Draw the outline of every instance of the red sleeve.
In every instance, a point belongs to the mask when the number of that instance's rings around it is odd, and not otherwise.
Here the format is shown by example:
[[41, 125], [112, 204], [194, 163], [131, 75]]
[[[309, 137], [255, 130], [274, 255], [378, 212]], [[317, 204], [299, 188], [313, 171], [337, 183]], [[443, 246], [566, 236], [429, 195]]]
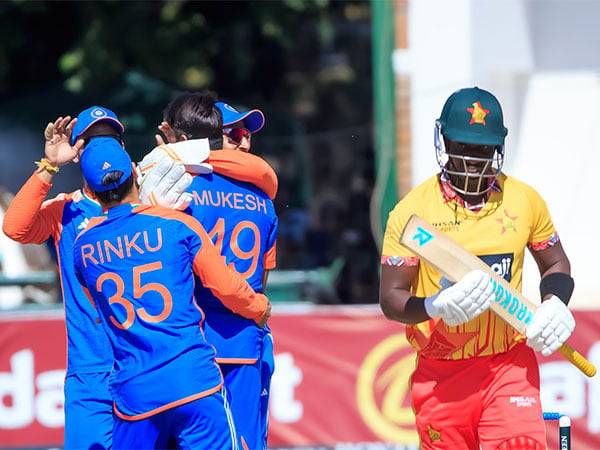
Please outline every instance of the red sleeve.
[[212, 165], [215, 172], [238, 180], [248, 182], [255, 185], [268, 195], [270, 199], [274, 199], [277, 193], [278, 185], [278, 181], [277, 176], [271, 166], [263, 159], [255, 155], [237, 150], [218, 150], [211, 151], [208, 162]]
[[34, 173], [22, 187], [11, 202], [5, 214], [3, 222], [3, 231], [10, 238], [21, 243], [33, 243], [40, 244], [44, 242], [50, 237], [56, 237], [60, 232], [63, 209], [67, 198], [62, 194], [53, 199], [43, 202], [52, 185], [45, 182]]

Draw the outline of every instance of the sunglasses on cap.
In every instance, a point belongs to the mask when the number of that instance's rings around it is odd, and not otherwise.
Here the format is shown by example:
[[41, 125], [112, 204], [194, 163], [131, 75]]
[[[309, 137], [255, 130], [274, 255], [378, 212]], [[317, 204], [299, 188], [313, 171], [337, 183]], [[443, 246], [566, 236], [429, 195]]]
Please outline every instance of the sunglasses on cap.
[[250, 131], [245, 128], [241, 127], [237, 127], [233, 128], [224, 128], [223, 133], [231, 140], [237, 144], [240, 144], [244, 138], [250, 139], [251, 135]]

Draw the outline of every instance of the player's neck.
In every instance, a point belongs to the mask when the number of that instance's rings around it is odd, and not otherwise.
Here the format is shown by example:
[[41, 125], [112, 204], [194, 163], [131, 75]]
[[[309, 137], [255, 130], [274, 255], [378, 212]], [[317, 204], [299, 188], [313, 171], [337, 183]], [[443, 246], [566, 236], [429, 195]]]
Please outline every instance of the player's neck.
[[462, 200], [471, 205], [476, 205], [487, 202], [488, 197], [487, 193], [476, 195], [457, 193]]
[[142, 203], [139, 196], [137, 189], [133, 189], [124, 197], [118, 201], [106, 203], [102, 203], [103, 210], [107, 210], [114, 207], [125, 204], [140, 204]]

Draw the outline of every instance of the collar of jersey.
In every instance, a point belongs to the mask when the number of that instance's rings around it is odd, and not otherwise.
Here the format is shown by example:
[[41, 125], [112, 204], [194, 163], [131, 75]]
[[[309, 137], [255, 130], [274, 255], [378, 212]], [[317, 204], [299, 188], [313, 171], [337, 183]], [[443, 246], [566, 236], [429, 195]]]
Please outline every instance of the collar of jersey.
[[82, 196], [87, 200], [88, 200], [100, 206], [99, 202], [93, 198], [92, 197], [90, 192], [88, 189], [87, 185], [84, 185], [81, 189]]
[[447, 174], [442, 172], [439, 176], [439, 183], [442, 194], [446, 203], [453, 202], [457, 203], [460, 206], [471, 211], [476, 212], [480, 211], [486, 204], [493, 192], [503, 192], [497, 178], [491, 181], [492, 185], [491, 189], [487, 192], [484, 200], [477, 204], [471, 204], [464, 200], [453, 187]]
[[103, 213], [109, 217], [107, 218], [112, 218], [126, 215], [131, 213], [132, 209], [138, 206], [137, 204], [125, 203], [110, 208]]

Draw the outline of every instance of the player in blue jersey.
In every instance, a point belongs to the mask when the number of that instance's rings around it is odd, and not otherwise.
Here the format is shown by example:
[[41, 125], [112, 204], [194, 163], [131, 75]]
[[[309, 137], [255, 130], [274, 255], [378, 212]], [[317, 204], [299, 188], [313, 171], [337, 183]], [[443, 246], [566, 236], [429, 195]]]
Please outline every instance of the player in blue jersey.
[[[246, 403], [254, 404], [257, 394], [260, 398], [258, 418], [253, 415], [247, 416], [239, 409], [236, 401], [231, 401], [235, 419], [239, 422], [238, 430], [244, 427], [248, 430], [253, 430], [257, 420], [259, 425], [259, 433], [257, 438], [252, 440], [253, 445], [249, 448], [267, 449], [268, 425], [268, 409], [271, 379], [275, 369], [273, 347], [273, 337], [270, 329], [267, 325], [262, 331], [262, 346], [259, 358], [253, 367], [231, 364], [223, 366], [225, 375], [231, 386], [231, 392], [244, 399], [239, 405], [242, 409]], [[222, 113], [223, 125], [223, 148], [241, 151], [247, 153], [251, 151], [251, 136], [263, 128], [265, 121], [264, 114], [258, 108], [243, 112], [239, 112], [227, 103], [217, 101], [216, 105]], [[265, 262], [262, 268], [262, 290], [266, 288], [268, 271], [276, 267], [276, 247], [275, 243], [278, 227], [276, 215], [265, 256]], [[248, 376], [255, 381], [255, 388], [251, 390], [242, 388]], [[241, 415], [247, 419], [236, 419]], [[236, 320], [234, 315], [232, 320]]]
[[[65, 381], [65, 449], [93, 448], [97, 449], [110, 448], [113, 424], [112, 399], [108, 390], [108, 376], [113, 363], [113, 355], [107, 338], [100, 324], [97, 311], [92, 307], [75, 279], [72, 257], [72, 245], [77, 234], [86, 226], [90, 219], [103, 213], [101, 207], [90, 195], [86, 186], [72, 193], [63, 193], [50, 200], [44, 201], [61, 166], [77, 161], [84, 144], [97, 136], [112, 136], [121, 143], [124, 127], [113, 112], [104, 107], [91, 107], [81, 112], [76, 120], [71, 121], [70, 117], [60, 118], [49, 124], [45, 131], [45, 157], [39, 162], [39, 167], [18, 192], [5, 213], [3, 224], [4, 234], [21, 243], [42, 243], [49, 240], [56, 248], [65, 309], [67, 336], [67, 375]], [[219, 158], [211, 158], [212, 167], [233, 177], [261, 182], [270, 179], [265, 176], [268, 166], [258, 158], [253, 159], [252, 171], [235, 162], [224, 152]]]
[[266, 296], [254, 292], [248, 283], [225, 263], [202, 226], [187, 214], [158, 206], [140, 205], [130, 158], [117, 142], [107, 137], [90, 141], [81, 156], [81, 166], [85, 180], [106, 211], [102, 216], [93, 219], [77, 239], [73, 248], [75, 272], [91, 302], [97, 306], [114, 351], [115, 363], [110, 385], [116, 415], [113, 439], [114, 449], [164, 449], [170, 436], [174, 436], [180, 449], [236, 449], [235, 430], [222, 392], [223, 378], [216, 362], [214, 348], [206, 342], [202, 331], [203, 311], [195, 301], [194, 288], [206, 290], [215, 300], [261, 328], [271, 310]]
[[[268, 195], [254, 185], [212, 173], [195, 176], [188, 191], [192, 196], [189, 212], [203, 224], [215, 244], [228, 263], [233, 265], [258, 293], [264, 290], [268, 270], [275, 267], [276, 245], [278, 223], [273, 204]], [[217, 351], [217, 360], [225, 377], [225, 381], [236, 426], [243, 447], [254, 450], [266, 448], [270, 380], [274, 369], [272, 336], [268, 327], [260, 328], [250, 321], [228, 310], [208, 290], [198, 287], [197, 295], [206, 312], [205, 333], [208, 341], [214, 345]], [[264, 122], [264, 116], [257, 110], [241, 114], [228, 105], [217, 103], [211, 93], [185, 93], [173, 100], [165, 109], [164, 120], [160, 128], [170, 140], [184, 141], [189, 139], [222, 136], [224, 147], [247, 151], [251, 149], [248, 135], [238, 147], [230, 142], [235, 133], [223, 135], [222, 122], [233, 128], [247, 124], [246, 133], [260, 129]], [[245, 157], [244, 153], [238, 152], [240, 158]]]
[[91, 306], [75, 277], [73, 266], [72, 246], [77, 234], [83, 230], [90, 219], [102, 213], [100, 205], [91, 198], [86, 186], [70, 194], [60, 194], [50, 200], [44, 201], [52, 185], [52, 180], [62, 166], [76, 160], [85, 143], [100, 136], [107, 136], [116, 142], [122, 142], [123, 126], [114, 113], [106, 108], [95, 106], [81, 112], [76, 120], [71, 121], [69, 117], [59, 118], [45, 129], [45, 156], [38, 164], [38, 168], [16, 195], [5, 214], [3, 228], [6, 235], [21, 243], [42, 243], [49, 240], [56, 248], [65, 311], [67, 338], [67, 372], [65, 380], [65, 449], [110, 449], [113, 424], [112, 399], [108, 390], [108, 378], [113, 362], [113, 355], [107, 336], [100, 323], [98, 312]]

